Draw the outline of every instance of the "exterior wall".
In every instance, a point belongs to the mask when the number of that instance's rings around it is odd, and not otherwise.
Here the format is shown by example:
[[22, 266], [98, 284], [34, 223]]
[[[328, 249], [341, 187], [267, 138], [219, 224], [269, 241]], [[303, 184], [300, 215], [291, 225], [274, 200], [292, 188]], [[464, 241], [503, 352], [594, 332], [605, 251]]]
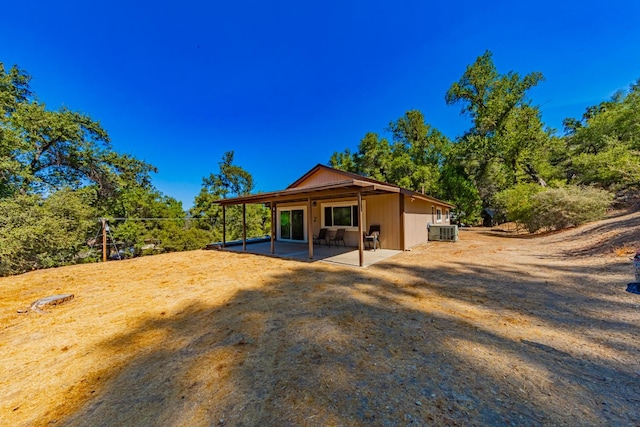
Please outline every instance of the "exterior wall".
[[[400, 225], [399, 194], [387, 194], [389, 195], [369, 196], [363, 197], [363, 202], [365, 209], [365, 216], [362, 228], [364, 232], [368, 232], [369, 226], [373, 224], [381, 226], [380, 242], [382, 248], [401, 250], [400, 243]], [[311, 216], [312, 226], [314, 235], [318, 235], [320, 228], [323, 228], [321, 207], [323, 203], [343, 202], [357, 200], [354, 198], [341, 198], [316, 201], [316, 206], [312, 207]], [[345, 233], [345, 242], [347, 246], [357, 247], [359, 243], [359, 236], [357, 231], [347, 230]], [[328, 236], [331, 237], [335, 234], [336, 227], [329, 228]]]
[[[449, 215], [447, 215], [449, 208], [443, 205], [416, 199], [412, 202], [410, 196], [403, 196], [405, 200], [404, 204], [405, 208], [404, 217], [404, 251], [428, 240], [428, 224], [449, 224]], [[441, 212], [441, 220], [437, 221], [437, 211], [439, 208]]]
[[[316, 201], [316, 206], [312, 206], [312, 222], [313, 234], [317, 236], [321, 228], [328, 228], [328, 240], [335, 235], [337, 229], [343, 227], [324, 227], [322, 220], [322, 204], [333, 203], [351, 202], [357, 204], [357, 197], [349, 197], [347, 198], [325, 199]], [[359, 242], [358, 239], [358, 232], [354, 230], [346, 230], [344, 238], [346, 246], [358, 247]], [[366, 223], [366, 217], [369, 208], [369, 204], [365, 202], [363, 197], [363, 202], [365, 209], [365, 225]]]
[[322, 185], [343, 181], [347, 179], [345, 175], [332, 171], [326, 171], [316, 172], [305, 180], [297, 185], [295, 188], [301, 188], [313, 186]]
[[405, 237], [404, 242], [404, 250], [408, 250], [412, 247], [425, 242], [428, 240], [428, 232], [427, 225], [431, 216], [430, 214], [405, 213], [404, 214]]
[[[338, 199], [318, 200], [317, 199], [311, 209], [311, 215], [306, 220], [312, 220], [312, 232], [313, 236], [317, 236], [321, 228], [325, 228], [322, 223], [322, 203], [344, 202], [358, 200], [353, 198], [342, 198]], [[349, 230], [345, 232], [345, 242], [347, 246], [358, 246], [358, 233], [354, 231]], [[277, 204], [277, 209], [296, 206], [300, 206], [303, 204], [299, 202], [295, 202], [293, 203], [281, 203]], [[329, 239], [335, 235], [335, 230], [339, 227], [330, 227], [327, 236]], [[307, 206], [306, 201], [303, 205]]]
[[[385, 194], [363, 197], [365, 216], [362, 229], [367, 233], [370, 225], [380, 225], [381, 229], [380, 239], [381, 247], [387, 249], [406, 250], [428, 240], [427, 224], [448, 224], [447, 207], [436, 203], [416, 199], [412, 202], [411, 197], [399, 194]], [[318, 235], [321, 228], [324, 228], [322, 221], [322, 204], [341, 202], [353, 202], [358, 200], [354, 197], [314, 201], [316, 206], [312, 206], [310, 215], [306, 220], [311, 222], [313, 235]], [[345, 242], [347, 246], [357, 247], [359, 242], [358, 231], [348, 229], [345, 233]], [[278, 203], [277, 208], [306, 205], [306, 203]], [[442, 213], [442, 222], [437, 222], [436, 213], [439, 207]], [[332, 237], [338, 227], [330, 227], [327, 236]], [[401, 198], [403, 198], [404, 212], [400, 212]], [[405, 230], [400, 230], [403, 223]]]
[[[434, 204], [423, 200], [415, 199], [412, 202], [411, 197], [403, 195], [405, 211], [403, 214], [404, 218], [404, 251], [428, 240], [428, 235], [427, 224], [435, 219], [435, 208]], [[432, 216], [432, 207], [434, 214]]]
[[367, 233], [370, 225], [380, 225], [381, 228], [380, 237], [381, 248], [388, 249], [402, 250], [400, 239], [400, 217], [399, 194], [386, 194], [384, 195], [368, 196], [363, 198], [367, 203], [367, 218], [364, 229]]

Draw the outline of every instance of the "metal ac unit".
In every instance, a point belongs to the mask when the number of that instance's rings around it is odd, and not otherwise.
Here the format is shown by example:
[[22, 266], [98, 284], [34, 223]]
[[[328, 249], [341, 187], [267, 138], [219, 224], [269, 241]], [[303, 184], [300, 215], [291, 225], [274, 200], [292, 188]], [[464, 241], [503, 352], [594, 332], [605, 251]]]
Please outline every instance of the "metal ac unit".
[[429, 226], [428, 240], [433, 241], [447, 241], [456, 242], [458, 239], [458, 225], [433, 225], [433, 224]]

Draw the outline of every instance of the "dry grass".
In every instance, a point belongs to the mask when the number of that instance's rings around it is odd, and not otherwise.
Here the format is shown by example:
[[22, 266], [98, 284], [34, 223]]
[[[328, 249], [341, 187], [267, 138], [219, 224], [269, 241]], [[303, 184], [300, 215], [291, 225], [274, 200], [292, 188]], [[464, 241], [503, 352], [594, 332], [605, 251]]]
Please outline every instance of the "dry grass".
[[[503, 424], [636, 425], [640, 423], [640, 331], [640, 296], [624, 292], [624, 285], [634, 277], [630, 261], [610, 249], [640, 245], [640, 214], [616, 218], [563, 233], [531, 239], [506, 238], [477, 231], [462, 230], [460, 243], [430, 243], [366, 269], [350, 268], [232, 253], [197, 251], [123, 261], [46, 270], [0, 279], [0, 397], [0, 424], [5, 425], [228, 425], [470, 425]], [[75, 293], [74, 301], [40, 313], [18, 314], [37, 298], [60, 293]]]
[[631, 246], [630, 244], [626, 244], [626, 245], [619, 247], [615, 247], [613, 250], [614, 254], [619, 257], [625, 257], [632, 256], [636, 253], [637, 249], [635, 246]]

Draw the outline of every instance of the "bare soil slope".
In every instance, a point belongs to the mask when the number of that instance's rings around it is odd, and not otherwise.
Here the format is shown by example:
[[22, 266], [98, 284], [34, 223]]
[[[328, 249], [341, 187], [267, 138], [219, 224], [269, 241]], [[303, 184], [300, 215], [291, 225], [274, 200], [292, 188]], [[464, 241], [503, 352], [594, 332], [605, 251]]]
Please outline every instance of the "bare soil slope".
[[[431, 242], [366, 269], [341, 267], [320, 262], [307, 263], [242, 254], [208, 251], [169, 254], [117, 262], [59, 268], [0, 279], [0, 425], [281, 425], [584, 425], [640, 425], [640, 296], [624, 291], [633, 278], [631, 251], [640, 245], [640, 214], [631, 214], [550, 236], [522, 238], [480, 230], [464, 230], [458, 243]], [[44, 312], [17, 313], [42, 296], [73, 292], [75, 300]]]

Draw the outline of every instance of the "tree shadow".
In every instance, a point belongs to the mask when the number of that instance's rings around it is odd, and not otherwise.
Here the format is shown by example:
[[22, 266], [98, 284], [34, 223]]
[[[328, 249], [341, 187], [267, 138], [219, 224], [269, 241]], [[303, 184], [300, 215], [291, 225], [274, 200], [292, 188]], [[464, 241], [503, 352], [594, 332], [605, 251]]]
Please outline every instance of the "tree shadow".
[[[265, 286], [241, 291], [223, 305], [195, 302], [174, 316], [151, 316], [118, 339], [102, 343], [102, 352], [115, 355], [152, 334], [163, 337], [161, 342], [125, 361], [118, 370], [103, 373], [103, 382], [64, 424], [71, 425], [279, 425], [531, 425], [554, 424], [589, 425], [627, 425], [640, 423], [638, 369], [625, 362], [640, 353], [639, 334], [630, 320], [602, 318], [585, 309], [604, 305], [609, 314], [630, 309], [624, 303], [608, 301], [595, 292], [582, 295], [505, 269], [468, 268], [477, 279], [472, 287], [460, 281], [460, 271], [412, 267], [390, 261], [366, 270], [326, 269], [317, 265], [292, 263], [290, 269], [269, 276]], [[546, 332], [559, 334], [574, 329], [609, 331], [615, 336], [608, 342], [595, 343], [588, 337], [581, 338], [588, 343], [614, 348], [623, 361], [595, 356], [539, 336], [526, 336], [527, 328], [510, 322], [520, 312], [531, 322], [543, 325]], [[467, 310], [478, 310], [505, 324], [494, 325], [472, 318]], [[400, 272], [413, 279], [398, 281]]]

